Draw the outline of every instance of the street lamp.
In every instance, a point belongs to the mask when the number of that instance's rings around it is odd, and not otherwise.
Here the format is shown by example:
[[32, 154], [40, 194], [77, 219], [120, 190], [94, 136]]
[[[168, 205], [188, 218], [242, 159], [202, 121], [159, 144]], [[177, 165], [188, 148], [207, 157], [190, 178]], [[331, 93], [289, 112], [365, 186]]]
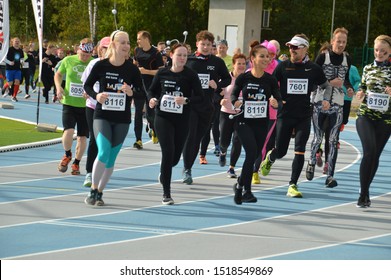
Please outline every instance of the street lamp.
[[112, 9], [112, 13], [114, 17], [114, 21], [116, 30], [118, 30], [116, 17], [117, 13], [116, 7], [116, 3], [114, 3], [114, 8]]

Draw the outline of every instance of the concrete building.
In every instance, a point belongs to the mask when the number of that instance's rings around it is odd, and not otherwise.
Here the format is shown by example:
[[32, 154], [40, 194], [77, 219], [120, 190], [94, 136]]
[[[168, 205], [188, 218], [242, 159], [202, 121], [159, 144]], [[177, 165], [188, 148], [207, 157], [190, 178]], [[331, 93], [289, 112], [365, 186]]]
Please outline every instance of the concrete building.
[[246, 55], [248, 52], [248, 45], [253, 39], [260, 41], [261, 36], [263, 0], [210, 0], [208, 30], [215, 35], [216, 40], [226, 39], [228, 43], [228, 54], [232, 55], [233, 50], [238, 46]]

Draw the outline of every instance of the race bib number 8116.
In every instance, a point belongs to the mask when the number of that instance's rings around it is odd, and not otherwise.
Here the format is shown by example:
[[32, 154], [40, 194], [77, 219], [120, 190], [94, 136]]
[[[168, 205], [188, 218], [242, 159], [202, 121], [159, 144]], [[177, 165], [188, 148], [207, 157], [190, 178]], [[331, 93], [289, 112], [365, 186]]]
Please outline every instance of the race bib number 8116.
[[102, 110], [117, 111], [125, 111], [125, 109], [126, 95], [123, 93], [118, 93], [108, 92], [107, 91], [108, 97], [102, 105]]

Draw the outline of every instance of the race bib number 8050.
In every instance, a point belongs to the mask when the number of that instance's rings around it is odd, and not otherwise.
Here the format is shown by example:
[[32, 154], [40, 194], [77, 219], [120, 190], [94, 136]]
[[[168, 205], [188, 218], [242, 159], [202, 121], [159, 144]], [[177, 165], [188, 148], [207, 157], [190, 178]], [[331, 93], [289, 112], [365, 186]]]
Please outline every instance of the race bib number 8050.
[[83, 93], [84, 91], [83, 86], [82, 84], [74, 83], [71, 82], [70, 84], [69, 95], [73, 97], [83, 98]]

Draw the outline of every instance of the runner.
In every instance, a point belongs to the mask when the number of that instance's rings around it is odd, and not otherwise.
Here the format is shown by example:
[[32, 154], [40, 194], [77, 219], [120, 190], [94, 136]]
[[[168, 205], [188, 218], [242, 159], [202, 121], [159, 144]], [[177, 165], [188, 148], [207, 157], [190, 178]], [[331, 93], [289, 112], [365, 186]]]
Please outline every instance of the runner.
[[172, 169], [179, 162], [189, 129], [190, 105], [202, 102], [204, 96], [199, 79], [196, 73], [190, 69], [185, 65], [187, 60], [187, 49], [185, 45], [181, 44], [175, 44], [171, 49], [172, 67], [160, 69], [154, 78], [148, 93], [149, 106], [155, 109], [155, 127], [161, 148], [162, 156], [160, 170], [159, 181], [163, 186], [163, 196], [162, 203], [168, 205], [175, 204], [171, 196], [171, 181]]
[[[199, 32], [196, 36], [196, 41], [197, 51], [188, 57], [187, 66], [197, 72], [205, 95], [204, 101], [192, 107], [189, 126], [189, 134], [183, 151], [184, 169], [184, 177], [183, 182], [187, 184], [193, 184], [191, 170], [196, 158], [200, 147], [200, 143], [203, 138], [209, 136], [214, 114], [214, 107], [213, 103], [215, 99], [221, 100], [223, 94], [222, 89], [229, 85], [231, 81], [230, 75], [223, 60], [217, 57], [211, 53], [214, 40], [214, 35], [210, 32], [206, 30]], [[201, 151], [201, 157], [204, 156], [203, 151]], [[205, 140], [208, 144], [210, 140]]]
[[283, 106], [279, 111], [277, 116], [276, 137], [276, 147], [268, 152], [264, 160], [261, 165], [261, 172], [263, 176], [267, 176], [272, 166], [276, 160], [286, 156], [293, 131], [295, 130], [295, 155], [292, 164], [291, 178], [286, 196], [302, 198], [302, 193], [298, 190], [297, 183], [304, 164], [304, 157], [306, 145], [310, 134], [311, 126], [311, 108], [310, 101], [311, 91], [318, 85], [326, 89], [324, 96], [326, 100], [322, 101], [323, 107], [326, 111], [329, 107], [329, 101], [331, 94], [331, 87], [326, 78], [320, 66], [310, 61], [308, 56], [309, 40], [304, 34], [298, 34], [285, 44], [289, 47], [291, 58], [278, 64], [274, 74], [280, 84], [280, 88], [283, 101]]
[[[73, 163], [71, 167], [72, 171], [71, 172], [72, 175], [80, 175], [80, 169], [79, 165], [86, 148], [86, 139], [88, 136], [88, 126], [85, 113], [86, 100], [83, 96], [84, 91], [81, 77], [90, 60], [93, 47], [92, 41], [88, 38], [81, 40], [78, 52], [76, 55], [68, 56], [63, 59], [59, 68], [54, 77], [58, 100], [63, 104], [62, 117], [64, 131], [62, 137], [62, 142], [65, 152], [65, 153], [61, 161], [58, 165], [58, 170], [63, 173], [67, 171], [68, 165], [72, 159], [72, 151], [71, 153], [74, 132], [77, 124], [77, 134], [76, 155]], [[66, 82], [65, 88], [62, 87], [62, 82], [64, 75]]]
[[223, 168], [226, 164], [226, 158], [227, 150], [231, 142], [232, 137], [232, 145], [230, 157], [230, 164], [229, 168], [227, 172], [229, 178], [237, 178], [235, 171], [235, 166], [240, 155], [241, 151], [241, 144], [238, 135], [237, 136], [236, 121], [234, 115], [238, 113], [234, 108], [231, 101], [231, 94], [234, 87], [236, 78], [241, 74], [245, 72], [246, 68], [246, 56], [243, 54], [235, 54], [232, 59], [233, 70], [230, 74], [232, 79], [230, 85], [223, 89], [224, 96], [221, 101], [220, 122], [220, 152], [219, 163]]
[[[344, 94], [342, 86], [345, 85], [347, 88], [348, 94], [353, 95], [354, 91], [349, 79], [349, 71], [351, 63], [350, 57], [345, 53], [345, 49], [347, 42], [348, 31], [344, 28], [338, 28], [334, 31], [331, 43], [331, 49], [327, 49], [318, 56], [315, 62], [322, 67], [324, 73], [329, 82], [332, 86], [332, 97], [329, 111], [324, 111], [322, 103], [323, 99], [323, 90], [318, 88], [315, 92], [312, 118], [314, 133], [314, 137], [312, 143], [310, 156], [306, 170], [306, 176], [307, 180], [312, 180], [314, 176], [316, 160], [316, 154], [319, 150], [325, 131], [325, 129], [329, 131], [328, 136], [329, 145], [327, 150], [327, 163], [328, 169], [325, 184], [326, 188], [332, 188], [338, 185], [337, 181], [334, 177], [334, 172], [338, 154], [337, 144], [338, 142], [340, 129], [343, 121], [343, 116]], [[324, 123], [327, 117], [328, 124], [324, 130]]]
[[361, 84], [361, 88], [356, 97], [363, 100], [359, 108], [356, 124], [357, 131], [361, 141], [363, 149], [363, 154], [360, 166], [360, 195], [357, 202], [357, 207], [365, 208], [371, 206], [369, 191], [370, 186], [376, 174], [381, 154], [391, 135], [391, 107], [389, 104], [391, 93], [391, 62], [388, 60], [391, 53], [391, 37], [386, 35], [379, 35], [374, 42], [374, 53], [375, 61], [364, 67]]
[[[96, 144], [96, 140], [94, 135], [93, 124], [93, 118], [97, 100], [87, 95], [86, 104], [86, 117], [88, 125], [89, 131], [89, 142], [87, 150], [86, 173], [85, 180], [83, 184], [84, 187], [90, 187], [92, 183], [92, 174], [93, 164], [96, 158], [98, 152], [98, 148]], [[93, 67], [96, 63], [105, 57], [105, 54], [110, 43], [110, 37], [103, 37], [99, 42], [97, 48], [98, 58], [91, 60], [83, 73], [81, 80], [85, 83]], [[94, 90], [99, 93], [99, 83], [94, 84]]]
[[[154, 76], [159, 68], [164, 67], [164, 63], [161, 54], [152, 44], [152, 38], [150, 33], [146, 31], [139, 31], [137, 34], [137, 42], [138, 46], [134, 52], [134, 62], [139, 68], [142, 75], [143, 87], [143, 95], [138, 96], [133, 99], [135, 107], [134, 131], [136, 137], [136, 141], [133, 145], [134, 148], [141, 149], [143, 148], [142, 141], [142, 132], [143, 124], [142, 120], [144, 107], [146, 103], [146, 95]], [[158, 143], [158, 139], [155, 134], [154, 127], [154, 111], [146, 105], [146, 115], [148, 123], [147, 129], [154, 145]]]
[[[9, 49], [5, 60], [6, 64], [6, 78], [8, 83], [9, 93], [13, 97], [10, 99], [14, 102], [18, 101], [17, 97], [16, 97], [19, 91], [19, 88], [22, 75], [21, 68], [21, 62], [23, 62], [24, 55], [23, 51], [20, 47], [21, 42], [20, 42], [20, 38], [16, 37], [12, 39], [12, 45]], [[5, 89], [4, 87], [3, 97], [6, 97], [5, 93]]]
[[[251, 190], [251, 183], [254, 163], [257, 157], [261, 152], [267, 134], [269, 117], [268, 110], [269, 103], [274, 109], [278, 108], [281, 99], [276, 78], [264, 71], [269, 66], [270, 60], [267, 48], [261, 45], [254, 46], [250, 53], [250, 58], [252, 66], [252, 70], [238, 76], [231, 94], [231, 101], [235, 108], [242, 108], [242, 113], [236, 117], [238, 136], [242, 144], [245, 151], [245, 159], [240, 176], [234, 186], [234, 202], [237, 204], [242, 204], [242, 202], [253, 203], [257, 202], [257, 198], [253, 194]], [[241, 92], [242, 94], [242, 100], [238, 100]]]
[[[85, 204], [90, 205], [103, 206], [104, 202], [102, 198], [104, 190], [113, 172], [116, 159], [128, 132], [131, 121], [131, 98], [133, 95], [133, 88], [140, 88], [142, 84], [139, 70], [131, 61], [127, 59], [130, 51], [130, 45], [128, 33], [117, 30], [112, 33], [110, 37], [110, 44], [106, 53], [107, 58], [96, 62], [84, 85], [84, 89], [89, 96], [97, 100], [94, 116], [93, 124], [95, 137], [98, 148], [98, 154], [93, 164], [92, 177], [92, 183], [90, 193], [85, 200]], [[99, 92], [94, 91], [94, 84], [99, 81]]]

